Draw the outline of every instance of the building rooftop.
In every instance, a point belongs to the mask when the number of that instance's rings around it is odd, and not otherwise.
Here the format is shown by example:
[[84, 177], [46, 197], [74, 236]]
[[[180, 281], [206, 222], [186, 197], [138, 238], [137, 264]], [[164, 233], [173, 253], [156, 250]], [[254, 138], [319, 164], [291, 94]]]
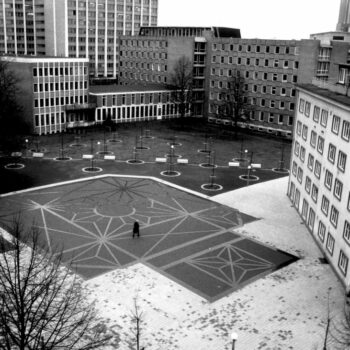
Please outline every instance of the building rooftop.
[[90, 94], [100, 94], [117, 93], [121, 93], [126, 92], [124, 93], [135, 92], [139, 92], [146, 91], [144, 92], [155, 91], [161, 91], [168, 90], [167, 86], [166, 85], [158, 84], [146, 84], [138, 83], [140, 84], [118, 85], [90, 85]]
[[[196, 33], [201, 32], [208, 31], [212, 32], [215, 37], [222, 38], [241, 38], [240, 29], [235, 28], [223, 27], [205, 27], [183, 26], [154, 26], [146, 27], [142, 26], [139, 31], [139, 35], [144, 36], [149, 36], [151, 32], [152, 34], [157, 33], [162, 36], [173, 36], [170, 31], [174, 30], [176, 32], [176, 36], [183, 36], [178, 34], [180, 30], [188, 30], [191, 32]], [[191, 35], [184, 35], [187, 36], [193, 36]], [[198, 35], [197, 33], [193, 35]]]
[[[300, 84], [296, 86], [301, 89], [318, 95], [327, 99], [341, 104], [347, 107], [350, 107], [350, 97], [345, 94], [345, 89], [342, 85], [340, 89], [336, 89], [340, 87], [339, 86], [327, 83], [321, 82], [319, 82], [318, 86], [317, 86], [313, 84]], [[337, 91], [332, 91], [331, 88], [334, 87], [334, 90], [339, 90]], [[344, 92], [343, 94], [339, 92], [339, 91], [343, 90]], [[313, 79], [313, 83], [317, 83], [314, 81]]]

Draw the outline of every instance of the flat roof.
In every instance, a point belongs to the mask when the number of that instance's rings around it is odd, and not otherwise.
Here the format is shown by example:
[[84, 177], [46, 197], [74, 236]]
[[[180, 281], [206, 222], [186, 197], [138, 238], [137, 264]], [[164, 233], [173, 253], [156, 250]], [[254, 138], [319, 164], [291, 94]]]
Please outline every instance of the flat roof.
[[167, 86], [166, 85], [158, 84], [143, 84], [139, 83], [141, 84], [118, 85], [90, 85], [89, 89], [91, 94], [101, 94], [116, 93], [120, 93], [127, 92], [125, 93], [135, 92], [139, 92], [146, 91], [144, 92], [153, 91], [162, 91], [169, 90]]
[[324, 88], [322, 88], [312, 84], [300, 84], [296, 86], [303, 90], [305, 90], [315, 94], [341, 104], [347, 107], [350, 107], [350, 97], [343, 94], [338, 93]]

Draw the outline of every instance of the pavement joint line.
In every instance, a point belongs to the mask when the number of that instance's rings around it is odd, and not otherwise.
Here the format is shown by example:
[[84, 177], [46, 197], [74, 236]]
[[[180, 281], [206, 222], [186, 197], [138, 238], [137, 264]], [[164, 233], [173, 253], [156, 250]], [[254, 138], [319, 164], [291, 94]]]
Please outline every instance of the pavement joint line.
[[[218, 245], [209, 247], [204, 250], [201, 251], [177, 260], [170, 263], [166, 265], [162, 265], [161, 268], [164, 269], [177, 265], [188, 260], [204, 254], [209, 251], [231, 245], [232, 243], [241, 241], [248, 238], [241, 236], [226, 242], [225, 242]], [[187, 246], [191, 245], [193, 243], [197, 243], [200, 241], [204, 241], [205, 239], [201, 240], [188, 242]], [[182, 248], [185, 246], [178, 246], [168, 251], [174, 251]], [[158, 253], [157, 257], [163, 255], [167, 252], [165, 251], [159, 254]], [[209, 237], [205, 237], [208, 238], [214, 237], [217, 235], [216, 234]], [[150, 260], [156, 257], [152, 256], [149, 260]], [[222, 235], [223, 232], [218, 233]]]

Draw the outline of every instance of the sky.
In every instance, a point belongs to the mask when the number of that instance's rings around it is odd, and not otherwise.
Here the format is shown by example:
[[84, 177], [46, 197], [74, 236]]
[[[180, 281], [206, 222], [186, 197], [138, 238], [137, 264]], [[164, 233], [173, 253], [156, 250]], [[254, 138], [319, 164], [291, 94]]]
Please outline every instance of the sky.
[[340, 4], [340, 0], [158, 0], [159, 11], [158, 14], [158, 26], [203, 26], [207, 27], [216, 26], [229, 27], [241, 29], [241, 38], [280, 39], [308, 39], [310, 34], [331, 31], [335, 31], [338, 19]]

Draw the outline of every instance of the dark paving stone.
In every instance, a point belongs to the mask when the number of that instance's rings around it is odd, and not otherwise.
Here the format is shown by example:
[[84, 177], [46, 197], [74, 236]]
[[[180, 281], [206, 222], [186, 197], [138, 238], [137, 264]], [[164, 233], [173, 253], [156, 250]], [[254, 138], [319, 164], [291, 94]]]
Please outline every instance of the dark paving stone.
[[[114, 177], [110, 176], [95, 179], [43, 188], [7, 196], [0, 197], [0, 224], [5, 227], [20, 211], [25, 229], [34, 224], [39, 229], [48, 246], [63, 250], [64, 261], [71, 262], [78, 273], [87, 278], [92, 278], [100, 274], [138, 262], [142, 262], [189, 288], [209, 300], [214, 300], [271, 271], [290, 262], [294, 258], [285, 254], [244, 238], [233, 232], [233, 229], [257, 219], [233, 209], [149, 179]], [[132, 239], [132, 228], [136, 219], [140, 224], [140, 238]]]

